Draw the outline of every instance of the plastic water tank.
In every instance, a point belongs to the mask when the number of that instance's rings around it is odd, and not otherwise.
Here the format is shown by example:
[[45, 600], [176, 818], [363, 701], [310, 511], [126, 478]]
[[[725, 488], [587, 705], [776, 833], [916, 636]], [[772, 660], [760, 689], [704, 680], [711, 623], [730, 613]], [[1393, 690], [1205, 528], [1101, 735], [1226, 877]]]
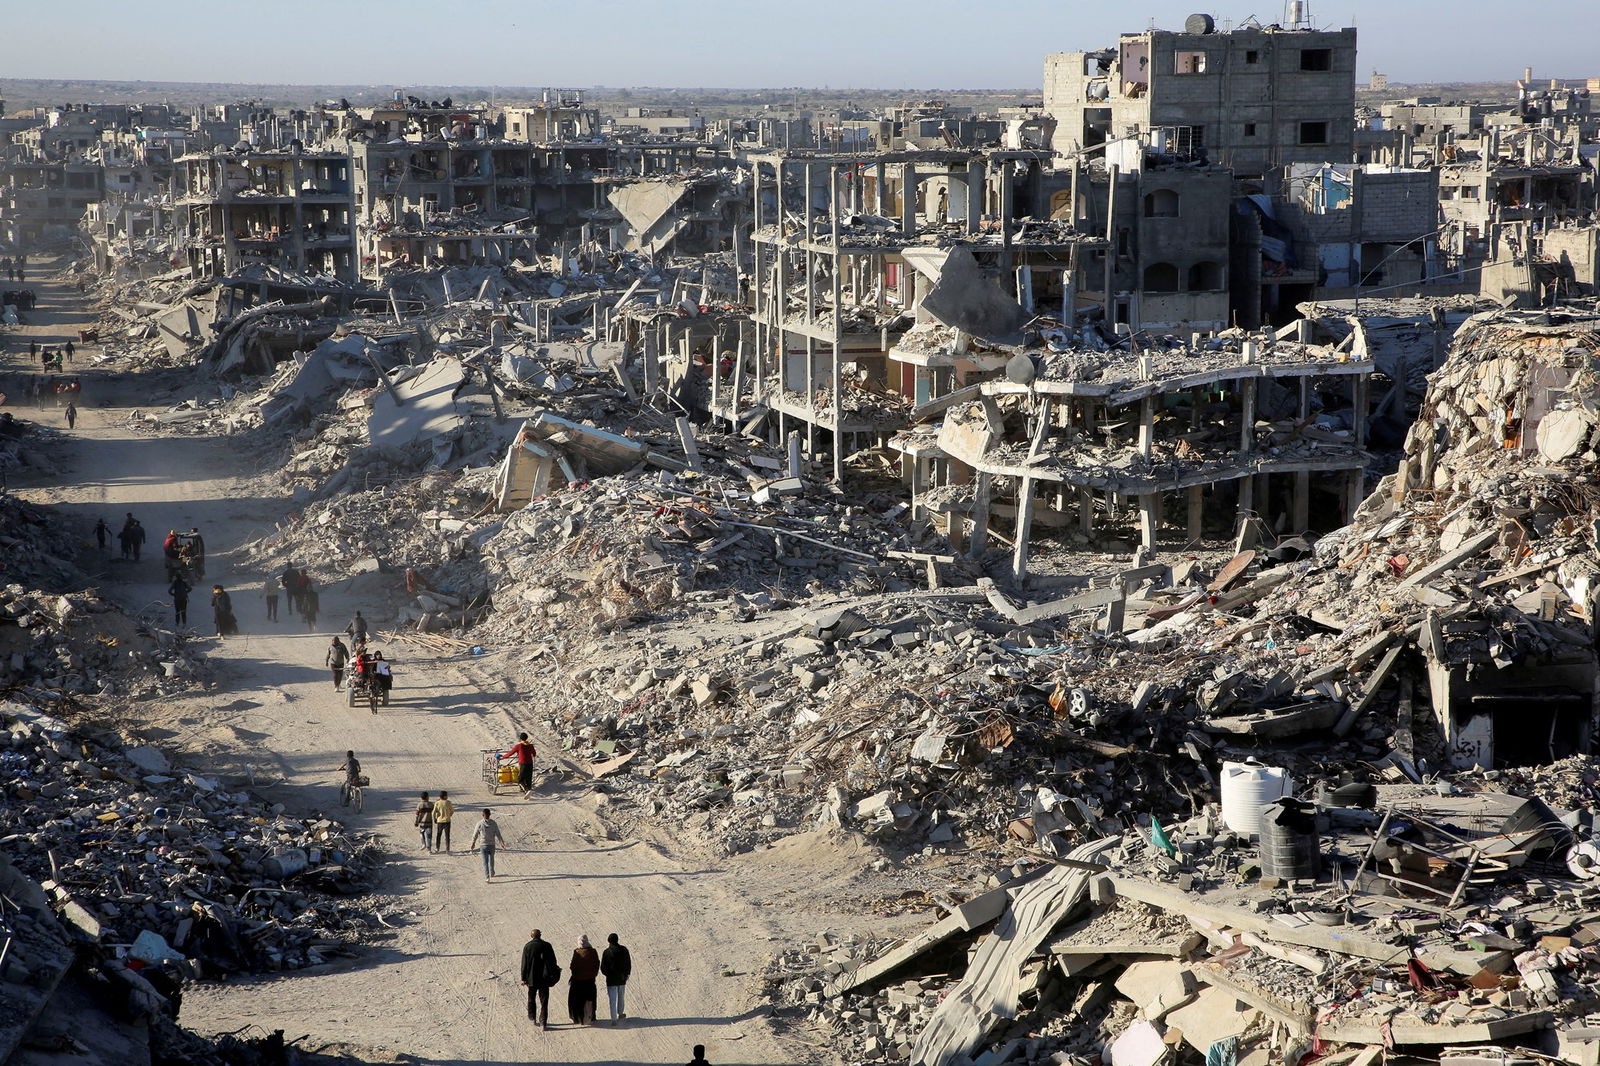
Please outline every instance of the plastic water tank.
[[1316, 877], [1320, 869], [1320, 841], [1316, 826], [1315, 805], [1286, 796], [1260, 810], [1260, 855], [1262, 876], [1290, 880]]
[[1264, 766], [1252, 758], [1244, 762], [1224, 762], [1222, 766], [1221, 795], [1222, 819], [1227, 828], [1241, 835], [1252, 836], [1260, 832], [1261, 808], [1292, 792], [1292, 780], [1285, 769]]
[[261, 869], [266, 877], [276, 880], [281, 880], [304, 872], [308, 867], [308, 857], [305, 851], [298, 849], [288, 849], [262, 859]]

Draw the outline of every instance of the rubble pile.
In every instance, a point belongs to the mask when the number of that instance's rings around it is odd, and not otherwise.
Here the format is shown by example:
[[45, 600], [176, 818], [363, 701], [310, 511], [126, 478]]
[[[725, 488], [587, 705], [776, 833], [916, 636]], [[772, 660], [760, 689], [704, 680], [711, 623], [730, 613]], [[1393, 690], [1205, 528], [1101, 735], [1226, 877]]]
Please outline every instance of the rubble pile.
[[748, 485], [733, 478], [653, 472], [606, 477], [580, 489], [542, 498], [505, 517], [483, 548], [497, 588], [496, 634], [502, 638], [541, 639], [565, 627], [589, 623], [591, 630], [608, 631], [733, 593], [735, 603], [754, 612], [784, 601], [831, 591], [865, 594], [911, 588], [886, 550], [912, 551], [938, 537], [922, 524], [920, 537], [896, 520], [906, 509], [890, 499], [869, 495], [848, 498], [807, 491], [800, 479], [781, 479], [755, 495], [771, 502], [755, 503]]
[[298, 821], [246, 792], [233, 791], [219, 781], [175, 768], [161, 751], [147, 746], [123, 748], [79, 735], [60, 720], [19, 702], [0, 704], [0, 757], [6, 777], [0, 808], [0, 837], [14, 866], [42, 883], [65, 922], [91, 943], [128, 944], [154, 937], [210, 974], [300, 968], [345, 951], [380, 924], [369, 904], [345, 902], [337, 897], [361, 891], [364, 870], [378, 857], [371, 843], [347, 835], [339, 823], [319, 816]]
[[[404, 583], [387, 575], [414, 568], [429, 575], [428, 584], [446, 590], [481, 584], [481, 568], [473, 532], [481, 529], [493, 472], [481, 468], [459, 472], [436, 471], [313, 502], [284, 522], [276, 532], [241, 546], [241, 556], [259, 570], [278, 573], [286, 564], [305, 569], [324, 583], [365, 574], [383, 575], [382, 583], [374, 581], [362, 590], [365, 597], [388, 589], [398, 595]], [[404, 606], [398, 600], [389, 606], [398, 611]]]
[[81, 575], [74, 562], [79, 549], [79, 538], [59, 515], [9, 494], [0, 494], [0, 583], [52, 589], [64, 589], [72, 586]]
[[[1063, 856], [1071, 865], [1019, 867], [995, 879], [1000, 887], [944, 900], [940, 920], [901, 939], [828, 934], [778, 955], [767, 975], [778, 1001], [835, 1032], [853, 1061], [974, 1062], [1199, 1062], [1223, 1043], [1234, 1062], [1298, 1061], [1313, 1046], [1330, 1061], [1364, 1061], [1383, 1047], [1419, 1054], [1510, 1041], [1575, 1062], [1596, 1050], [1589, 1012], [1600, 989], [1600, 929], [1590, 811], [1554, 809], [1498, 791], [1478, 774], [1431, 786], [1367, 784], [1354, 807], [1348, 795], [1278, 801], [1260, 809], [1261, 840], [1230, 825], [1244, 808], [1212, 805], [1178, 824], [1151, 825], [1086, 845]], [[1290, 860], [1281, 833], [1295, 837]]]
[[[1594, 515], [1600, 514], [1600, 484], [1591, 472], [1594, 402], [1600, 391], [1591, 367], [1600, 339], [1600, 318], [1512, 314], [1474, 319], [1463, 326], [1450, 361], [1435, 375], [1397, 473], [1384, 478], [1350, 525], [1320, 539], [1306, 556], [1269, 570], [1243, 572], [1239, 586], [1213, 605], [1197, 588], [1176, 587], [1160, 594], [1166, 617], [1129, 637], [1147, 647], [1204, 641], [1231, 623], [1239, 659], [1217, 665], [1213, 695], [1234, 706], [1232, 714], [1259, 709], [1262, 689], [1274, 692], [1288, 722], [1256, 721], [1247, 731], [1282, 736], [1338, 726], [1340, 735], [1359, 725], [1377, 690], [1393, 680], [1406, 650], [1480, 684], [1510, 683], [1518, 668], [1553, 667], [1592, 655], [1587, 617], [1596, 586]], [[1459, 765], [1488, 764], [1485, 751], [1457, 746], [1449, 757]]]
[[[59, 431], [29, 419], [17, 417], [9, 410], [0, 412], [0, 486], [5, 479], [47, 473], [55, 469], [51, 454], [60, 437]], [[19, 394], [8, 398], [4, 389], [0, 389], [0, 397], [14, 401], [20, 409], [28, 400], [25, 383], [19, 383]], [[5, 519], [0, 518], [0, 529], [4, 528]]]

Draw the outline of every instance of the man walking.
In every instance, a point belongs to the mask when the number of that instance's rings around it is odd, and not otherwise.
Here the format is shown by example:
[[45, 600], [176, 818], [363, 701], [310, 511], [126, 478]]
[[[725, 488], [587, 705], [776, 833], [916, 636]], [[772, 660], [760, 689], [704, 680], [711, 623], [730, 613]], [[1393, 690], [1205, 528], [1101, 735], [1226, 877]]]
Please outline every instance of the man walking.
[[530, 939], [524, 946], [521, 959], [521, 982], [528, 990], [528, 1018], [538, 1024], [541, 1030], [548, 1030], [548, 1010], [549, 990], [559, 979], [560, 974], [554, 951], [550, 944], [542, 939], [541, 929], [531, 930]]
[[468, 850], [480, 850], [486, 882], [491, 881], [495, 874], [494, 861], [497, 846], [504, 846], [504, 837], [497, 822], [493, 819], [491, 809], [484, 808], [480, 822], [475, 826]]
[[359, 646], [365, 644], [368, 638], [368, 630], [367, 623], [359, 610], [358, 610], [344, 632], [352, 638], [352, 646]]
[[137, 519], [133, 519], [130, 534], [133, 561], [140, 561], [142, 547], [146, 539], [146, 533], [142, 525]]
[[625, 987], [631, 972], [631, 957], [627, 948], [619, 943], [618, 933], [611, 933], [608, 937], [608, 947], [602, 954], [600, 966], [601, 973], [605, 976], [608, 996], [611, 1023], [614, 1027], [620, 1019], [626, 1019], [625, 1006]]
[[94, 532], [99, 550], [102, 555], [106, 552], [109, 536], [109, 528], [102, 517], [97, 520]]
[[267, 620], [274, 623], [278, 621], [278, 610], [280, 582], [278, 576], [269, 574], [263, 584], [263, 594], [266, 604]]
[[425, 850], [431, 853], [433, 851], [432, 842], [433, 821], [432, 812], [433, 804], [428, 792], [423, 791], [414, 816], [414, 826], [420, 830], [421, 843]]
[[78, 412], [74, 403], [69, 400], [64, 413], [69, 429], [75, 428], [75, 424]]
[[331, 638], [330, 645], [325, 656], [325, 664], [331, 671], [334, 690], [337, 692], [341, 690], [345, 668], [349, 658], [349, 651], [337, 635]]
[[524, 798], [530, 797], [532, 790], [533, 760], [537, 753], [526, 732], [520, 732], [518, 736], [518, 741], [510, 750], [505, 753], [506, 757], [516, 757], [518, 765], [518, 779]]
[[187, 624], [187, 610], [188, 598], [191, 587], [181, 575], [175, 575], [168, 591], [173, 599], [176, 626], [183, 626]]
[[454, 809], [447, 790], [441, 790], [439, 799], [434, 803], [432, 810], [434, 826], [434, 851], [439, 850], [442, 845], [446, 853], [450, 854], [450, 832]]

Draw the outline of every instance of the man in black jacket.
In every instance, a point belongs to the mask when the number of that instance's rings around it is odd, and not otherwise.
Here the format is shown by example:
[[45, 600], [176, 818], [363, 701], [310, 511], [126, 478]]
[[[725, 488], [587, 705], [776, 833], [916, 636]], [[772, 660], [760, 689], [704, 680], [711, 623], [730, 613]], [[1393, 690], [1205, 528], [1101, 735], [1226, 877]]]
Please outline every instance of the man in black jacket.
[[620, 1019], [625, 1019], [625, 985], [631, 973], [631, 957], [628, 949], [620, 944], [616, 932], [608, 935], [608, 947], [602, 954], [600, 969], [606, 980], [611, 1022], [614, 1027]]
[[532, 929], [530, 939], [524, 946], [521, 958], [521, 982], [528, 990], [528, 1018], [537, 1022], [541, 1030], [548, 1029], [548, 1012], [549, 988], [559, 980], [559, 969], [553, 949], [549, 943], [543, 940], [539, 929]]

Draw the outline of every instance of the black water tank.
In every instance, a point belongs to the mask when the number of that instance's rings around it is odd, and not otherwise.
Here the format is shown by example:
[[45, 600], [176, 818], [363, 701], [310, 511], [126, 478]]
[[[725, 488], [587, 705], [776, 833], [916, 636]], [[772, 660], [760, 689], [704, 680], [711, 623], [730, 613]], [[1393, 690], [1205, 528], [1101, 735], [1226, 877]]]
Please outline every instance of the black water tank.
[[1285, 797], [1262, 808], [1260, 827], [1260, 856], [1262, 876], [1290, 880], [1315, 878], [1320, 870], [1320, 842], [1316, 824], [1315, 805], [1291, 798]]
[[1215, 30], [1215, 23], [1211, 14], [1197, 13], [1187, 17], [1185, 24], [1185, 32], [1194, 35], [1212, 34]]

